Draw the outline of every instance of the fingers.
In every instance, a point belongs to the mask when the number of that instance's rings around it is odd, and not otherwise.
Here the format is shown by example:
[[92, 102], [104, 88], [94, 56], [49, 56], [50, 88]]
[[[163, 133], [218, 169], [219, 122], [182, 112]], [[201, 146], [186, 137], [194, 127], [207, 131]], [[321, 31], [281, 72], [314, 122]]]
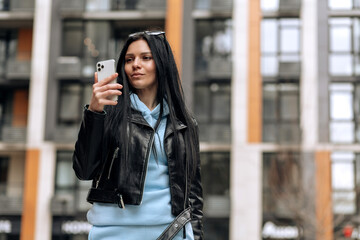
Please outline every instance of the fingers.
[[97, 82], [95, 83], [100, 83], [98, 84], [102, 86], [108, 84], [113, 81], [117, 82], [116, 81], [117, 76], [118, 78], [118, 73], [113, 74], [100, 81], [98, 81], [97, 74], [96, 72], [96, 76]]
[[96, 71], [94, 74], [94, 82], [95, 84], [98, 83], [98, 75]]

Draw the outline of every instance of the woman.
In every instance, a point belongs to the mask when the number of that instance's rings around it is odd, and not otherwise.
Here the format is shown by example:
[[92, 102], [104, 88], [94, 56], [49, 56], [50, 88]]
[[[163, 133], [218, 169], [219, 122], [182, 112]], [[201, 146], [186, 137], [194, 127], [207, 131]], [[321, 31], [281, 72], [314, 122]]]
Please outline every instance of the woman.
[[[89, 105], [85, 107], [83, 119], [73, 157], [73, 167], [78, 178], [82, 180], [93, 180], [92, 187], [89, 191], [87, 200], [93, 204], [87, 215], [88, 220], [93, 226], [89, 234], [89, 239], [120, 239], [133, 240], [173, 239], [203, 239], [202, 226], [202, 210], [203, 204], [200, 171], [199, 144], [196, 120], [192, 118], [185, 105], [182, 88], [173, 54], [164, 32], [152, 32], [146, 31], [129, 35], [118, 60], [117, 73], [98, 83], [96, 73], [92, 97]], [[109, 100], [111, 95], [119, 95], [118, 101]], [[109, 83], [117, 77], [117, 84]]]

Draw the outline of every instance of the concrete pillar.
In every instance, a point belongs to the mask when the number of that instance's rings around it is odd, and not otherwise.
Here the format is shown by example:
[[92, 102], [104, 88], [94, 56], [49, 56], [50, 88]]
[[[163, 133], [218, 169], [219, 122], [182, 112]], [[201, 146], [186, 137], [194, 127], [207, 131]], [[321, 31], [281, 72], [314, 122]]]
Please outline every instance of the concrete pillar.
[[[231, 112], [232, 116], [231, 121], [232, 133], [230, 194], [231, 198], [230, 233], [229, 235], [231, 240], [253, 239], [261, 239], [262, 206], [261, 201], [262, 184], [261, 183], [261, 169], [262, 153], [260, 145], [261, 137], [261, 121], [252, 121], [261, 119], [261, 84], [259, 59], [260, 47], [259, 43], [260, 39], [251, 39], [254, 38], [261, 38], [257, 32], [260, 28], [258, 16], [253, 16], [260, 13], [255, 10], [261, 1], [255, 0], [238, 0], [233, 2], [233, 53], [232, 92]], [[254, 112], [249, 110], [250, 106], [255, 106]], [[252, 75], [256, 78], [253, 83]], [[255, 86], [251, 91], [250, 86]]]
[[27, 147], [25, 169], [25, 181], [24, 192], [23, 213], [21, 225], [21, 240], [40, 240], [51, 239], [51, 225], [50, 200], [53, 194], [54, 178], [55, 152], [51, 144], [46, 144], [44, 140], [48, 77], [49, 71], [49, 59], [50, 43], [51, 23], [52, 1], [48, 0], [35, 0], [35, 6], [33, 32], [32, 55], [29, 98], [29, 107], [27, 137]]
[[301, 21], [302, 27], [301, 32], [302, 36], [301, 40], [302, 44], [302, 57], [301, 59], [302, 67], [300, 85], [301, 85], [300, 96], [301, 121], [302, 137], [302, 141], [303, 145], [306, 149], [313, 148], [318, 141], [318, 72], [317, 55], [318, 57], [317, 36], [318, 27], [317, 22], [317, 1], [309, 0], [303, 0]]

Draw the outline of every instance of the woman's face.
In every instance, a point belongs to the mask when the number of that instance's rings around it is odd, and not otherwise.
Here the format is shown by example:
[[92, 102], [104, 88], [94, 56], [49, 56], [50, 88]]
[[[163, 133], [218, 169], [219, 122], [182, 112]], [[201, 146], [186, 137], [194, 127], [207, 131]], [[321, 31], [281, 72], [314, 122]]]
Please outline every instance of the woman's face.
[[156, 91], [158, 84], [156, 76], [156, 67], [154, 59], [153, 59], [151, 51], [146, 41], [142, 39], [134, 41], [130, 44], [127, 50], [125, 57], [125, 72], [129, 80], [131, 85], [137, 90], [145, 90]]

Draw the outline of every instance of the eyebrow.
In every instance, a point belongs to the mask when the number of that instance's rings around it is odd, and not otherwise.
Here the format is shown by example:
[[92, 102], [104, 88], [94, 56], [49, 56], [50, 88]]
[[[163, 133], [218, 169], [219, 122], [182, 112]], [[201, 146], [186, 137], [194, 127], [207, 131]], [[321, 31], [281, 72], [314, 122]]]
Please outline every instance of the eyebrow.
[[[152, 56], [152, 52], [143, 52], [139, 54], [142, 55], [151, 54]], [[128, 53], [124, 56], [133, 56], [136, 55], [132, 53]]]

